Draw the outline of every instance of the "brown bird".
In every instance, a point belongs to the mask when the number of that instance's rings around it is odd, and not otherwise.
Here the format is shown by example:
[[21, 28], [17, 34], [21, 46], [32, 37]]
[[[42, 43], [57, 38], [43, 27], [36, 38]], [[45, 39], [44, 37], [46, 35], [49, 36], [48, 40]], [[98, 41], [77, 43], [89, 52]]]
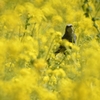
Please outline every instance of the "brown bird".
[[[65, 29], [65, 33], [62, 37], [62, 40], [65, 39], [72, 43], [75, 43], [77, 38], [74, 32], [72, 24], [68, 24]], [[58, 49], [55, 53], [56, 54], [60, 53], [60, 52], [64, 53], [66, 49], [67, 48], [62, 45], [60, 45]]]

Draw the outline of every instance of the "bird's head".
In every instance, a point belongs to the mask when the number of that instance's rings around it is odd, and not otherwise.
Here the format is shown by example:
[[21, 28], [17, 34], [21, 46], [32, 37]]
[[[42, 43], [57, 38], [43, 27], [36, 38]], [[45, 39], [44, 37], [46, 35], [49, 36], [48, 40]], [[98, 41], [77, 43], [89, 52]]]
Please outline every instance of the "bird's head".
[[66, 27], [65, 32], [72, 33], [73, 33], [73, 28], [72, 24], [68, 24]]

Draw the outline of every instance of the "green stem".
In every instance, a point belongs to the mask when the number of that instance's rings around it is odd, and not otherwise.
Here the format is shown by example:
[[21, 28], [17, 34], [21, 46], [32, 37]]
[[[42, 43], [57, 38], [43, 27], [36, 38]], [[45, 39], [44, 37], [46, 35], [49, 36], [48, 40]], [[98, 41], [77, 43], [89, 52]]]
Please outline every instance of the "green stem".
[[47, 53], [45, 59], [46, 60], [47, 60], [49, 53], [52, 47], [53, 43], [55, 39], [55, 38], [54, 36], [53, 40], [52, 40]]
[[58, 65], [61, 65], [64, 60], [65, 60], [66, 56], [67, 55], [65, 55]]

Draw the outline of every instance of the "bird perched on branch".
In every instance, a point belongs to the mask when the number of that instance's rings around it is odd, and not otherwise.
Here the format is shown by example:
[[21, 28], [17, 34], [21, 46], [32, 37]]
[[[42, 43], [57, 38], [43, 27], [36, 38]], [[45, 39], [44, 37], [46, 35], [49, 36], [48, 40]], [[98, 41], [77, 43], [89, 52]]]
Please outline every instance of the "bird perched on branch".
[[[77, 38], [74, 32], [72, 24], [68, 24], [65, 29], [65, 33], [62, 37], [62, 41], [63, 39], [67, 40], [72, 43], [75, 43]], [[60, 45], [58, 49], [55, 53], [56, 54], [61, 53], [59, 52], [63, 52], [64, 53], [66, 49], [66, 47], [62, 45]]]

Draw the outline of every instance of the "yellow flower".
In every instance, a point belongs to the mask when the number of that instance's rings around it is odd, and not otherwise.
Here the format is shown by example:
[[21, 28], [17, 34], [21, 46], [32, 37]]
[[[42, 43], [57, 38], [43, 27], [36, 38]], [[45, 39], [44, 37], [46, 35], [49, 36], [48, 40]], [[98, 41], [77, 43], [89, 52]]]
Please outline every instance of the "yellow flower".
[[23, 53], [24, 54], [19, 54], [18, 58], [19, 56], [19, 59], [24, 60], [27, 62], [31, 61], [30, 60], [30, 57], [28, 55]]
[[90, 29], [93, 29], [93, 21], [92, 23], [91, 19], [83, 17], [82, 21], [79, 22], [79, 27], [81, 27], [81, 29], [83, 32], [84, 33], [87, 35], [93, 34], [92, 30]]
[[59, 38], [61, 38], [62, 34], [62, 33], [58, 31], [54, 33], [56, 34], [55, 35]]
[[22, 68], [24, 69], [20, 70], [20, 72], [22, 76], [29, 75], [31, 71], [30, 70], [32, 69], [28, 68]]
[[17, 58], [20, 53], [22, 49], [22, 45], [19, 40], [15, 40], [13, 39], [11, 40], [6, 42], [8, 52], [7, 50], [8, 53], [9, 51], [9, 56], [16, 58]]
[[48, 82], [50, 78], [48, 77], [50, 76], [44, 76], [43, 78], [43, 82], [46, 83]]
[[[1, 16], [2, 21], [7, 28], [8, 31], [15, 30], [16, 30], [16, 26], [17, 28], [21, 23], [21, 21], [19, 17], [16, 13], [12, 11], [9, 11], [7, 12]], [[15, 19], [16, 19], [16, 20], [15, 21]], [[8, 20], [9, 20], [9, 21], [8, 22]]]
[[4, 10], [5, 4], [6, 4], [5, 1], [0, 1], [0, 12]]
[[29, 2], [26, 2], [26, 4], [25, 2], [23, 6], [27, 9], [25, 9], [26, 13], [32, 14], [31, 13], [33, 14], [33, 11], [35, 8], [33, 4]]
[[[49, 68], [46, 72], [50, 77], [53, 73], [54, 72], [50, 69]], [[52, 68], [52, 66], [49, 67]]]
[[68, 79], [64, 80], [66, 79], [62, 79], [61, 81], [60, 79], [60, 86], [58, 87], [59, 89], [59, 97], [65, 99], [65, 100], [71, 98], [73, 96], [73, 92], [75, 84], [70, 80]]
[[33, 0], [34, 4], [34, 5], [39, 6], [44, 5], [42, 4], [46, 1], [42, 0]]
[[80, 48], [80, 47], [76, 45], [72, 45], [73, 52], [74, 51], [75, 51], [79, 52]]
[[57, 84], [57, 80], [55, 76], [53, 74], [50, 79], [50, 80], [52, 84], [50, 85]]
[[57, 70], [56, 68], [53, 72], [53, 74], [57, 77], [65, 77], [66, 75], [65, 71], [63, 69], [59, 68]]
[[44, 59], [39, 59], [35, 60], [34, 64], [33, 64], [35, 68], [39, 70], [44, 69], [47, 67], [47, 64]]
[[56, 10], [48, 3], [42, 7], [42, 10], [45, 16], [50, 17], [56, 14]]
[[15, 9], [15, 12], [18, 13], [19, 17], [20, 16], [25, 12], [25, 7], [22, 5], [17, 5]]
[[52, 18], [52, 22], [54, 26], [57, 25], [58, 25], [63, 22], [63, 20], [61, 16], [55, 15], [57, 16], [53, 16]]

